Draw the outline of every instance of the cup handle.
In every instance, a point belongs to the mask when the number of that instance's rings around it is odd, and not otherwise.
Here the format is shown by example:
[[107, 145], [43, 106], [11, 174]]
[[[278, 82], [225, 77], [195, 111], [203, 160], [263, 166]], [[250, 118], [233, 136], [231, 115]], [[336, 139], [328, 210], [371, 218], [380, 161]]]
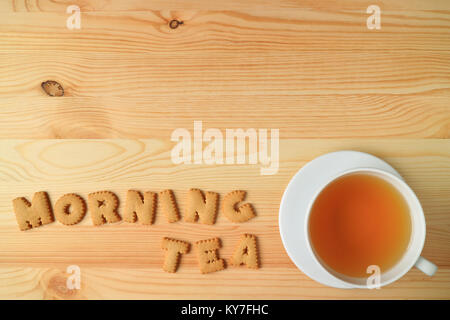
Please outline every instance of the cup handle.
[[428, 260], [420, 256], [416, 262], [414, 266], [424, 273], [429, 276], [433, 276], [436, 271], [437, 271], [438, 267], [434, 264]]

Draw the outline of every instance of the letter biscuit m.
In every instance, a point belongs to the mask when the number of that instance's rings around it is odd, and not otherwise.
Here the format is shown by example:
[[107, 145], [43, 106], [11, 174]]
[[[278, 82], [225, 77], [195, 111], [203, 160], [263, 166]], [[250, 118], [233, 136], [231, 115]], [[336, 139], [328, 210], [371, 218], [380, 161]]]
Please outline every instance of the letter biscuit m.
[[26, 198], [22, 197], [17, 198], [13, 200], [13, 206], [16, 217], [19, 227], [22, 231], [48, 224], [54, 221], [54, 219], [48, 195], [46, 192], [36, 192], [33, 197], [31, 205]]

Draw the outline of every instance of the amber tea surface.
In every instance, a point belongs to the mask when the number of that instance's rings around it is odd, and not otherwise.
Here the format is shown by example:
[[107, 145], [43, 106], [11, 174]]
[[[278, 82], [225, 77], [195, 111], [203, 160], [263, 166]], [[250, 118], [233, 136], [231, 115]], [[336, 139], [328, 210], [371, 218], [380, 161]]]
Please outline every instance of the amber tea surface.
[[362, 173], [353, 173], [338, 178], [325, 187], [314, 202], [310, 216], [309, 225], [309, 232], [313, 249], [320, 259], [330, 268], [344, 275], [355, 277], [367, 277], [366, 269], [370, 265], [378, 265], [383, 273], [387, 271], [399, 261], [406, 250], [408, 246], [411, 234], [411, 221], [408, 204], [399, 191], [387, 181], [374, 175]]

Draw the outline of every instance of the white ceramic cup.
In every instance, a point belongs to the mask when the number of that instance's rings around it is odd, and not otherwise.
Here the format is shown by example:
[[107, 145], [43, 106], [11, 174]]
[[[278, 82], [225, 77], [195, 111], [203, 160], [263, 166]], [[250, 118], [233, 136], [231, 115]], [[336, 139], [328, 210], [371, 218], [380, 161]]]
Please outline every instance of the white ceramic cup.
[[313, 258], [318, 264], [322, 268], [331, 276], [345, 282], [351, 288], [368, 288], [367, 283], [367, 278], [360, 278], [350, 277], [339, 273], [328, 267], [315, 253], [309, 237], [309, 219], [312, 207], [316, 199], [322, 190], [330, 183], [338, 178], [348, 174], [356, 173], [369, 174], [382, 178], [396, 188], [402, 195], [408, 204], [412, 228], [410, 241], [408, 246], [401, 259], [391, 269], [381, 273], [379, 285], [384, 286], [397, 280], [404, 275], [414, 266], [431, 277], [437, 271], [437, 266], [420, 256], [425, 240], [426, 228], [423, 210], [419, 201], [413, 190], [400, 178], [386, 171], [374, 168], [356, 168], [341, 173], [331, 178], [318, 190], [308, 206], [308, 210], [306, 216], [305, 230], [304, 231], [307, 236], [307, 244], [308, 250]]

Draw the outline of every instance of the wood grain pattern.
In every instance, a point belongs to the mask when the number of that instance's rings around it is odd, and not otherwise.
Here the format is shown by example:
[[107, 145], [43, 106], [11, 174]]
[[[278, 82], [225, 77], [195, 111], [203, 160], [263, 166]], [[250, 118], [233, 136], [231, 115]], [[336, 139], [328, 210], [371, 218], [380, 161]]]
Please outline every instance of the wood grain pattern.
[[[355, 299], [450, 299], [450, 3], [446, 0], [406, 0], [376, 1], [382, 10], [382, 30], [366, 29], [366, 8], [374, 2], [367, 0], [304, 0], [237, 0], [223, 1], [201, 0], [111, 0], [0, 0], [0, 298], [13, 299], [178, 298]], [[414, 269], [399, 281], [380, 290], [338, 290], [319, 285], [297, 269], [284, 252], [278, 230], [278, 210], [281, 196], [292, 175], [310, 160], [322, 154], [343, 149], [363, 150], [385, 159], [395, 167], [418, 194], [426, 213], [427, 237], [423, 255], [439, 265], [439, 272], [431, 279]], [[220, 214], [214, 227], [179, 223], [168, 225], [158, 212], [155, 225], [147, 227], [136, 224], [121, 223], [95, 228], [88, 215], [79, 225], [68, 227], [56, 223], [24, 232], [18, 230], [10, 201], [17, 196], [31, 197], [35, 191], [47, 190], [53, 202], [65, 192], [76, 192], [86, 198], [89, 192], [106, 189], [116, 192], [122, 201], [128, 188], [157, 191], [172, 187], [183, 210], [186, 192], [191, 187], [218, 192], [223, 197], [229, 190], [244, 189], [259, 215], [250, 224], [231, 224]], [[193, 129], [193, 120], [202, 120], [204, 128], [280, 128], [280, 171], [274, 176], [260, 176], [259, 165], [174, 165], [170, 159], [170, 133], [177, 128]], [[199, 272], [194, 252], [185, 256], [178, 273], [169, 275], [161, 270], [163, 254], [159, 244], [163, 236], [171, 236], [192, 242], [219, 234], [224, 244], [219, 256], [229, 258], [241, 232], [258, 234], [263, 266], [257, 271], [234, 267], [206, 276]], [[65, 284], [67, 265], [78, 264], [82, 271], [82, 290], [67, 290]], [[66, 7], [71, 4], [79, 5], [82, 12], [82, 30], [66, 29]], [[39, 85], [45, 80], [56, 80], [64, 86], [65, 97], [47, 97]], [[184, 24], [175, 30], [168, 27], [170, 19], [182, 20]]]
[[[1, 2], [0, 10], [8, 12], [64, 12], [67, 6], [71, 4], [76, 4], [84, 11], [90, 12], [95, 11], [143, 11], [155, 9], [164, 9], [168, 10], [187, 9], [222, 10], [231, 10], [236, 9], [243, 10], [248, 9], [264, 11], [272, 10], [289, 9], [313, 8], [322, 9], [335, 9], [365, 8], [374, 3], [369, 0], [343, 0], [338, 2], [331, 0], [320, 0], [322, 1], [308, 0], [299, 1], [291, 0], [244, 0], [215, 1], [205, 0], [154, 0], [150, 1], [136, 0], [115, 0], [109, 1], [87, 0], [11, 0]], [[421, 9], [441, 11], [448, 10], [448, 2], [445, 0], [431, 0], [426, 2], [419, 0], [411, 0], [407, 1], [401, 0], [381, 0], [376, 3], [382, 8], [390, 7], [397, 10], [414, 9]]]
[[194, 120], [202, 120], [205, 128], [279, 128], [281, 138], [404, 138], [450, 138], [450, 90], [440, 93], [434, 93], [403, 95], [266, 95], [259, 96], [235, 95], [215, 95], [211, 97], [200, 94], [187, 94], [153, 95], [146, 97], [65, 97], [53, 99], [48, 97], [15, 97], [1, 98], [3, 103], [0, 120], [0, 137], [7, 138], [161, 138], [167, 139], [175, 128], [185, 128], [192, 131]]
[[[167, 136], [166, 128], [187, 127], [193, 118], [232, 127], [251, 122], [252, 127], [267, 125], [282, 128], [286, 137], [405, 137], [445, 138], [450, 137], [449, 70], [450, 25], [444, 14], [428, 10], [403, 10], [383, 15], [383, 29], [374, 33], [365, 28], [365, 16], [357, 5], [324, 12], [322, 7], [271, 10], [211, 11], [149, 11], [133, 9], [137, 2], [129, 2], [130, 11], [92, 10], [82, 15], [82, 29], [74, 32], [65, 28], [66, 11], [0, 13], [0, 41], [0, 60], [5, 61], [0, 80], [0, 94], [4, 102], [2, 111], [9, 116], [0, 118], [0, 135], [9, 138], [99, 138], [108, 137], [145, 138]], [[58, 80], [65, 87], [65, 96], [59, 100], [48, 99], [39, 84], [48, 79]], [[186, 23], [174, 31], [166, 23], [175, 16]], [[67, 124], [67, 116], [75, 111], [80, 125]], [[249, 117], [255, 110], [260, 110], [259, 118]], [[178, 116], [167, 118], [167, 111]], [[47, 7], [43, 0], [38, 4]], [[35, 117], [30, 109], [40, 115]], [[141, 119], [136, 121], [136, 111]], [[168, 124], [161, 124], [160, 117]]]

